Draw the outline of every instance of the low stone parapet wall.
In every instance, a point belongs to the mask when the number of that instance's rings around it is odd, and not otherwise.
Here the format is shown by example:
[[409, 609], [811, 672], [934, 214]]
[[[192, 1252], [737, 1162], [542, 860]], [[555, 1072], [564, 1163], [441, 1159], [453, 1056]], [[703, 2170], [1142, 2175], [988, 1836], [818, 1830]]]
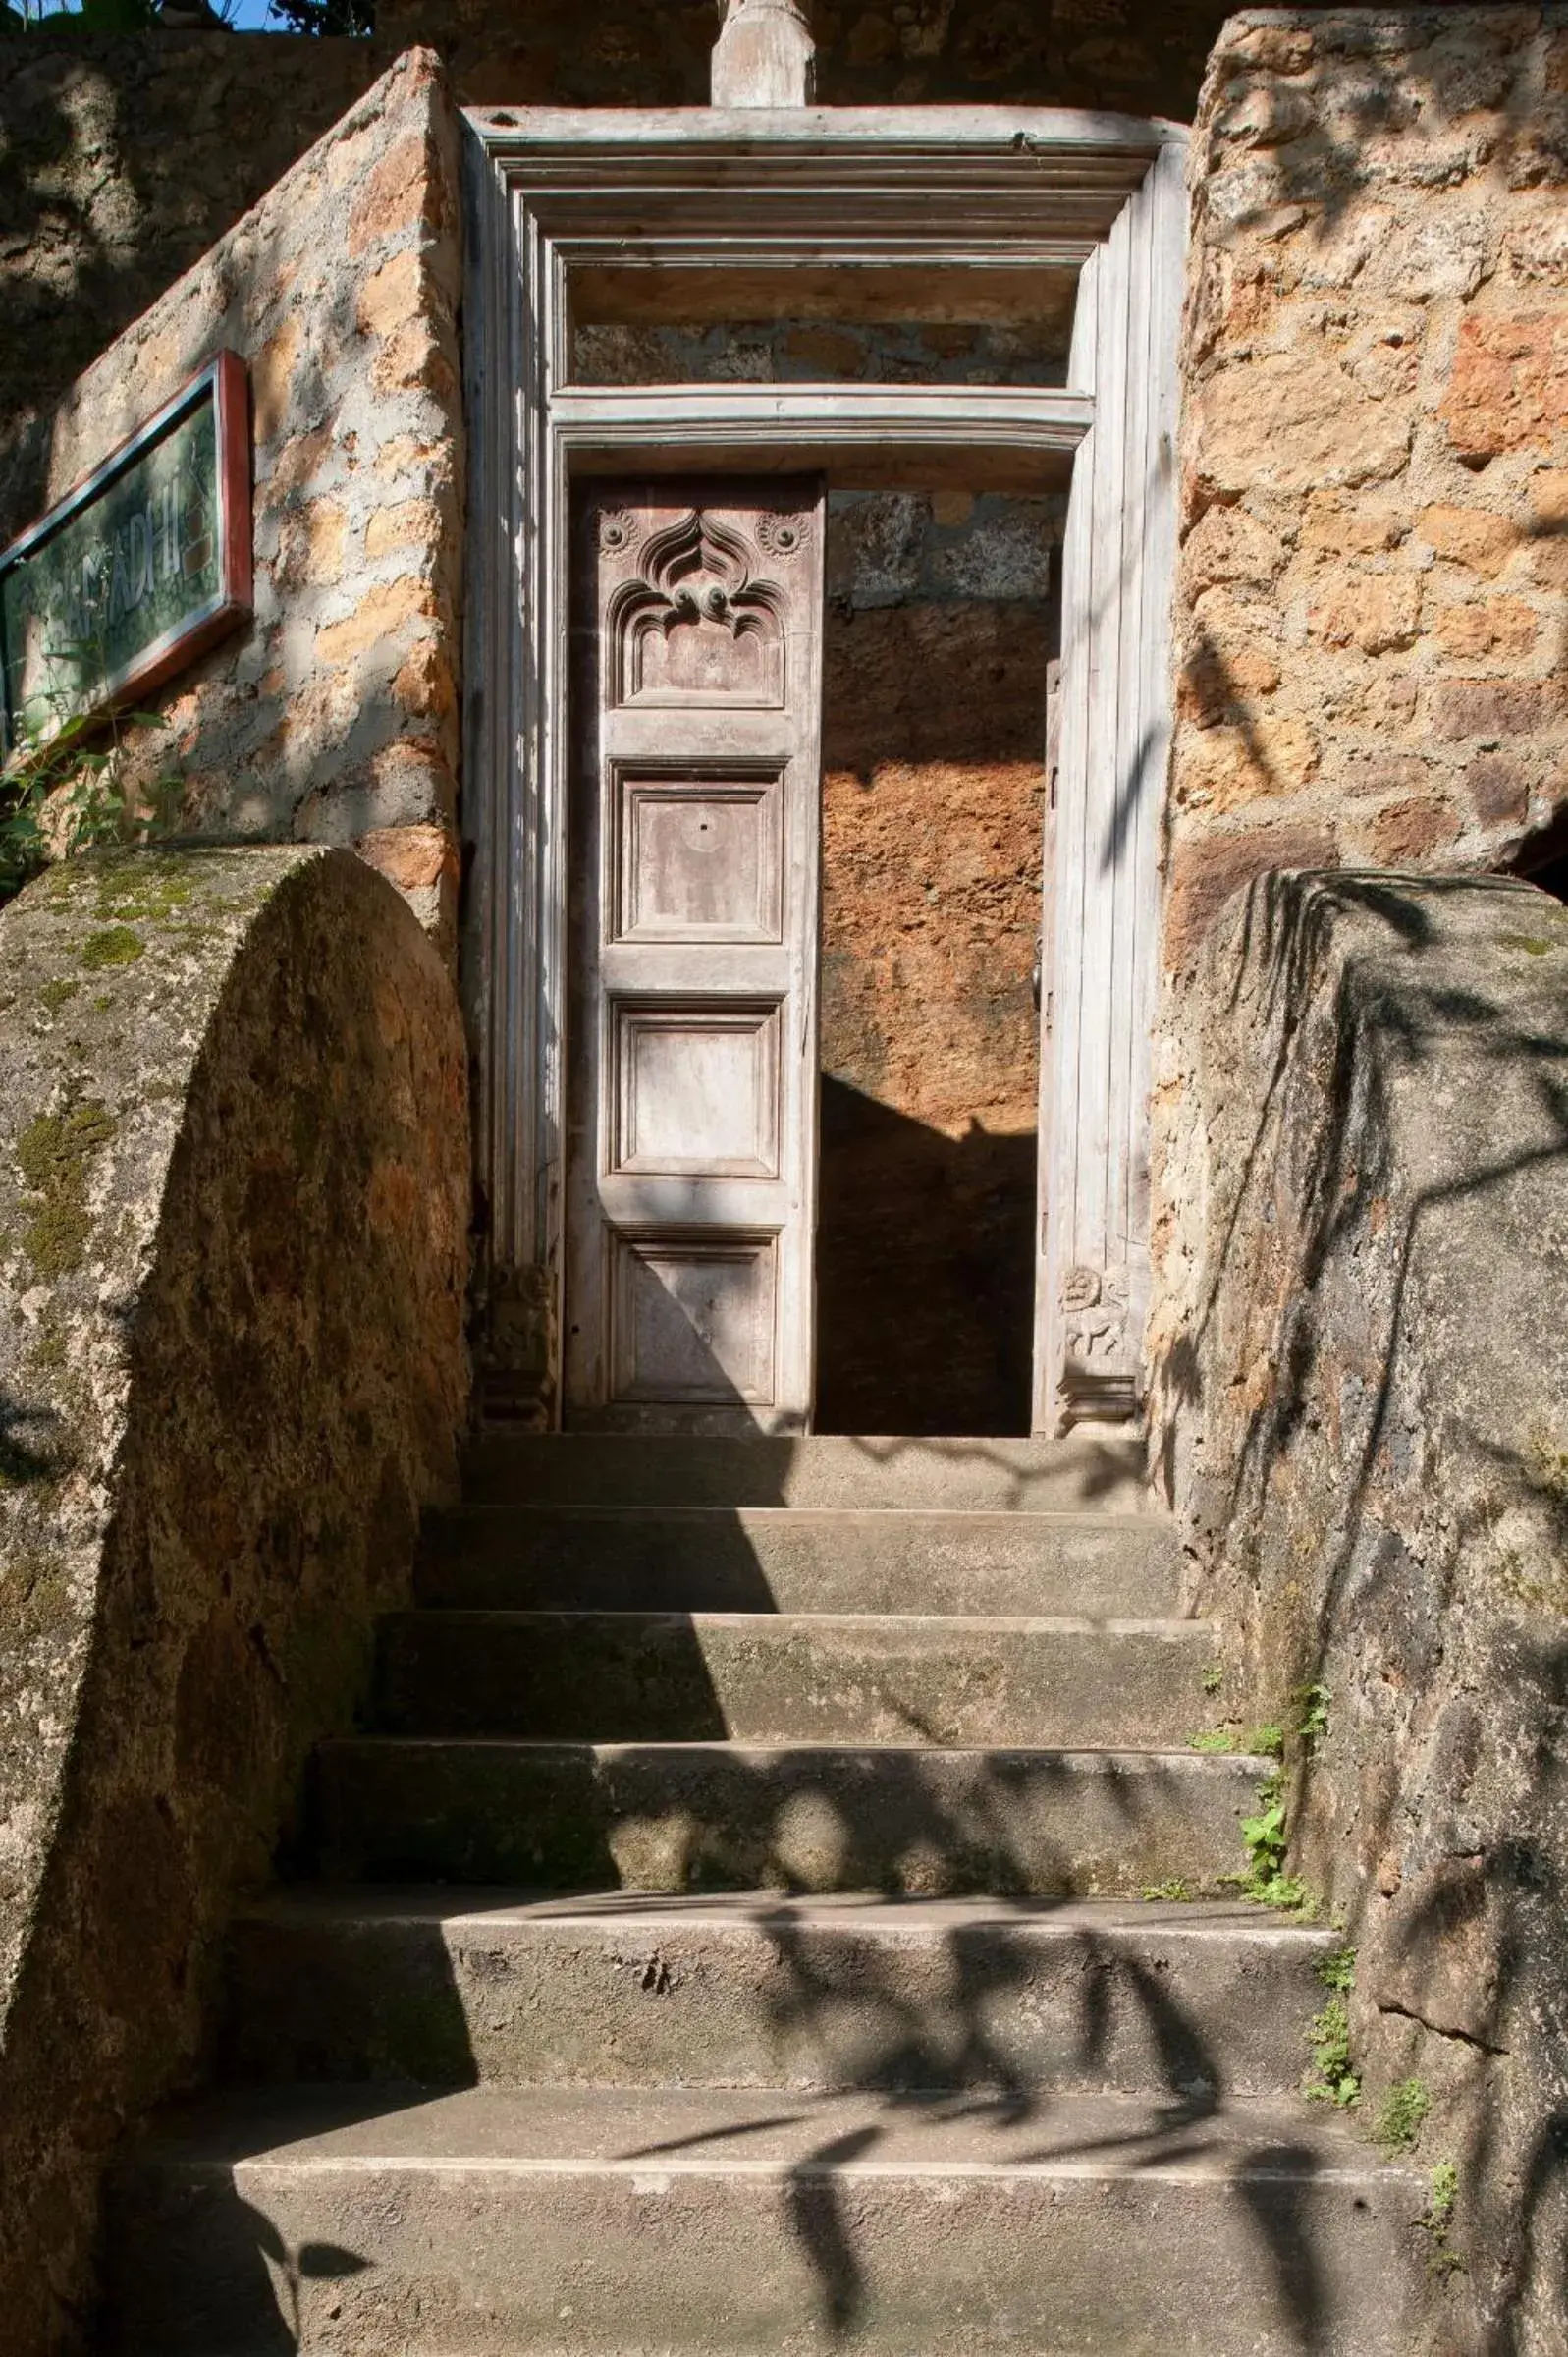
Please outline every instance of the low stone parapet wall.
[[371, 1619], [406, 1594], [421, 1509], [451, 1495], [467, 1388], [462, 1329], [468, 1201], [465, 1062], [460, 1015], [445, 966], [392, 888], [346, 851], [278, 848], [105, 855], [60, 864], [0, 914], [0, 2306], [8, 2357], [41, 2357], [86, 2339], [97, 2174], [127, 2123], [197, 2069], [221, 1937], [237, 1892], [268, 1876], [316, 1735], [349, 1723], [366, 1672]]
[[1358, 1950], [1349, 2028], [1363, 2089], [1356, 2115], [1373, 2127], [1397, 2090], [1423, 2161], [1458, 2171], [1452, 2226], [1429, 2254], [1451, 2277], [1452, 2350], [1545, 2353], [1568, 2342], [1562, 2253], [1568, 2218], [1568, 910], [1522, 883], [1350, 872], [1263, 879], [1231, 906], [1210, 943], [1200, 979], [1200, 1107], [1206, 1145], [1203, 1257], [1157, 1379], [1164, 1468], [1186, 1521], [1193, 1607], [1214, 1615], [1246, 1679], [1228, 1707], [1286, 1725], [1292, 1865]]

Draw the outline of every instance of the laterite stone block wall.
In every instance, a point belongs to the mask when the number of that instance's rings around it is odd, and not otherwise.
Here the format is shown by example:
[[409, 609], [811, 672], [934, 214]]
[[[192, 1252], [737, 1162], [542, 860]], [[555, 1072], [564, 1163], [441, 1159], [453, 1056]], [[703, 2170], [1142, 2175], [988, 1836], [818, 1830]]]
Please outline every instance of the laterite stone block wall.
[[[1193, 247], [1185, 327], [1176, 737], [1167, 822], [1165, 997], [1155, 1107], [1156, 1268], [1168, 1295], [1192, 1247], [1188, 1228], [1199, 1197], [1188, 978], [1205, 932], [1228, 896], [1263, 870], [1357, 863], [1403, 869], [1489, 869], [1507, 862], [1568, 797], [1568, 8], [1536, 7], [1250, 12], [1230, 20], [1213, 55], [1193, 134]], [[1174, 1323], [1157, 1304], [1153, 1344], [1162, 1357]]]
[[36, 498], [46, 504], [85, 474], [220, 346], [238, 349], [248, 364], [254, 417], [255, 618], [157, 698], [165, 727], [136, 735], [134, 765], [146, 779], [176, 769], [183, 778], [182, 834], [351, 845], [393, 881], [444, 947], [454, 935], [463, 453], [458, 333], [461, 268], [456, 122], [434, 57], [415, 50], [401, 60], [262, 199], [72, 385], [52, 417]]

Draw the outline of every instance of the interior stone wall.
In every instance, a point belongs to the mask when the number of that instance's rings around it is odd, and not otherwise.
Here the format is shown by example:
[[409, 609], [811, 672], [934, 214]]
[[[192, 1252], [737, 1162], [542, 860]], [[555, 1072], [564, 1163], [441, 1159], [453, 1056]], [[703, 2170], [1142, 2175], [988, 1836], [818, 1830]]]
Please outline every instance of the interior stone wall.
[[1040, 923], [1048, 664], [1055, 651], [1062, 500], [947, 493], [833, 495], [830, 511], [824, 709], [821, 1197], [819, 1211], [818, 1426], [827, 1430], [1000, 1432], [1028, 1430], [1033, 1299], [1039, 1022], [1031, 986]]
[[458, 338], [461, 271], [455, 117], [433, 56], [411, 51], [69, 388], [35, 433], [23, 479], [40, 506], [78, 482], [220, 346], [238, 350], [249, 367], [254, 454], [255, 618], [152, 699], [164, 726], [133, 733], [126, 778], [132, 794], [170, 774], [181, 780], [173, 820], [180, 834], [351, 844], [394, 881], [444, 948], [454, 943], [463, 451]]
[[1394, 868], [1486, 868], [1508, 862], [1568, 799], [1568, 15], [1557, 6], [1245, 12], [1226, 27], [1210, 64], [1192, 142], [1193, 243], [1185, 322], [1176, 735], [1166, 827], [1165, 970], [1155, 1104], [1155, 1358], [1173, 1347], [1201, 1183], [1190, 978], [1205, 931], [1229, 894], [1264, 870], [1361, 860]]

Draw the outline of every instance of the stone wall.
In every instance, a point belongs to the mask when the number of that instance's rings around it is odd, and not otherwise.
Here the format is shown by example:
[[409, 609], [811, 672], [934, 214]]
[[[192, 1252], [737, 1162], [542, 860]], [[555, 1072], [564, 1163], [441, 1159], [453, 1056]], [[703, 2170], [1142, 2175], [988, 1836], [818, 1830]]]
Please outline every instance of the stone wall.
[[1358, 1957], [1350, 2022], [1364, 2089], [1354, 2119], [1371, 2128], [1393, 2084], [1416, 2077], [1432, 2102], [1417, 2158], [1458, 2167], [1447, 2357], [1544, 2357], [1568, 2344], [1568, 2149], [1562, 2105], [1568, 2074], [1568, 1112], [1561, 1075], [1568, 1031], [1568, 911], [1527, 884], [1347, 871], [1259, 882], [1222, 919], [1204, 957], [1198, 1084], [1206, 1135], [1204, 1245], [1180, 1341], [1162, 1364], [1167, 1472], [1181, 1497], [1194, 1568], [1190, 1604], [1217, 1617], [1243, 1684], [1227, 1689], [1232, 1718], [1301, 1719], [1303, 1687], [1319, 1688], [1327, 1730], [1291, 1753], [1292, 1862], [1325, 1905], [1340, 1909]]
[[[382, 0], [376, 39], [316, 41], [277, 34], [0, 35], [0, 295], [9, 331], [0, 348], [0, 445], [56, 399], [100, 350], [216, 242], [407, 47], [426, 43], [448, 57], [463, 103], [705, 104], [717, 0]], [[1209, 45], [1226, 13], [1222, 0], [1178, 0], [1157, 12], [1099, 0], [823, 0], [821, 91], [826, 103], [1061, 103], [1191, 116]], [[16, 507], [0, 482], [0, 509]]]
[[1059, 630], [1055, 599], [1063, 500], [948, 493], [831, 495], [825, 649], [822, 918], [822, 1140], [818, 1233], [818, 1427], [828, 1430], [1019, 1432], [1029, 1428], [1040, 1021], [1030, 989], [1040, 926], [1047, 680]]
[[1164, 1003], [1155, 1097], [1155, 1352], [1169, 1343], [1168, 1304], [1193, 1242], [1182, 1218], [1197, 1189], [1191, 1085], [1194, 1048], [1185, 988], [1205, 930], [1229, 894], [1264, 870], [1358, 860], [1398, 867], [1482, 868], [1500, 865], [1568, 799], [1568, 8], [1532, 6], [1351, 11], [1251, 11], [1228, 24], [1212, 59], [1193, 138], [1194, 241], [1185, 330], [1176, 737], [1167, 828]]
[[427, 928], [448, 944], [454, 931], [463, 452], [457, 329], [461, 273], [455, 121], [432, 57], [414, 52], [401, 60], [261, 201], [81, 375], [38, 433], [23, 473], [37, 507], [68, 490], [221, 345], [240, 351], [249, 366], [254, 432], [255, 619], [156, 698], [167, 726], [135, 737], [132, 783], [176, 769], [183, 779], [182, 833], [351, 844], [405, 891]]
[[239, 1891], [268, 1878], [313, 1738], [349, 1723], [365, 1676], [372, 1617], [405, 1597], [421, 1508], [451, 1496], [466, 1389], [462, 1330], [468, 1177], [462, 1031], [449, 975], [393, 891], [348, 853], [284, 847], [83, 857], [53, 869], [0, 915], [0, 2302], [8, 2357], [49, 2357], [86, 2343], [96, 2174], [124, 2126], [197, 2066], [221, 1936]]

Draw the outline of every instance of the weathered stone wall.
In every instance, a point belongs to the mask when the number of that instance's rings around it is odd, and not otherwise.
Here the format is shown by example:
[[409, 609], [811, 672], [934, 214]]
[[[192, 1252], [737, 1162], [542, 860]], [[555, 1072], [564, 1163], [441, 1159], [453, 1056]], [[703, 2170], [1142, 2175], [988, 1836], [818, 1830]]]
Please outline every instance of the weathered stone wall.
[[135, 38], [40, 31], [0, 40], [0, 440], [11, 440], [24, 420], [57, 399], [112, 339], [206, 251], [363, 92], [385, 64], [364, 42], [263, 35], [233, 39], [168, 31]]
[[426, 927], [448, 944], [455, 917], [459, 656], [463, 452], [457, 340], [460, 270], [455, 121], [432, 57], [415, 52], [400, 61], [268, 194], [78, 380], [37, 435], [27, 474], [36, 507], [68, 490], [221, 345], [239, 351], [249, 364], [254, 427], [255, 619], [156, 698], [167, 727], [137, 736], [135, 765], [145, 779], [175, 768], [183, 779], [182, 833], [351, 844], [405, 891]]
[[1443, 2350], [1542, 2357], [1568, 2342], [1568, 2153], [1561, 2103], [1568, 2078], [1568, 1116], [1561, 1071], [1568, 1031], [1568, 911], [1527, 884], [1352, 871], [1260, 881], [1220, 921], [1204, 959], [1200, 1088], [1208, 1141], [1206, 1241], [1183, 1342], [1163, 1366], [1167, 1447], [1194, 1556], [1193, 1606], [1217, 1617], [1248, 1689], [1231, 1695], [1234, 1714], [1298, 1719], [1303, 1685], [1326, 1689], [1327, 1731], [1291, 1762], [1295, 1864], [1325, 1904], [1341, 1909], [1358, 1957], [1351, 2019], [1369, 2127], [1394, 2082], [1417, 2076], [1433, 2102], [1418, 2157], [1458, 2166], [1451, 2331]]
[[1186, 986], [1205, 929], [1231, 892], [1268, 869], [1360, 860], [1404, 868], [1498, 866], [1568, 798], [1568, 8], [1251, 11], [1228, 24], [1213, 57], [1193, 137], [1194, 243], [1185, 327], [1176, 738], [1167, 824], [1165, 996], [1156, 1075], [1154, 1347], [1166, 1347], [1197, 1183], [1191, 1105], [1194, 1045]]
[[364, 1675], [371, 1617], [406, 1593], [420, 1509], [451, 1495], [465, 1391], [462, 1319], [468, 1181], [462, 1031], [448, 972], [393, 891], [348, 853], [281, 847], [85, 857], [53, 869], [0, 915], [0, 2302], [8, 2357], [48, 2357], [84, 2341], [96, 2172], [123, 2126], [196, 2065], [218, 1943], [239, 1888], [266, 1879], [313, 1738], [350, 1721]]
[[831, 501], [825, 655], [822, 917], [822, 1141], [818, 1233], [818, 1424], [825, 1430], [1016, 1432], [1029, 1428], [1039, 1027], [1030, 985], [1039, 932], [1048, 665], [1056, 648], [1055, 569], [1063, 522], [1061, 499], [948, 493], [835, 494]]
[[[705, 104], [717, 0], [382, 0], [376, 39], [316, 41], [276, 34], [31, 35], [0, 40], [0, 291], [9, 332], [0, 347], [0, 442], [56, 399], [100, 350], [237, 221], [406, 47], [426, 43], [448, 56], [462, 103]], [[1156, 13], [1115, 0], [823, 0], [821, 92], [825, 103], [1060, 103], [1190, 117], [1224, 0], [1177, 0]]]

